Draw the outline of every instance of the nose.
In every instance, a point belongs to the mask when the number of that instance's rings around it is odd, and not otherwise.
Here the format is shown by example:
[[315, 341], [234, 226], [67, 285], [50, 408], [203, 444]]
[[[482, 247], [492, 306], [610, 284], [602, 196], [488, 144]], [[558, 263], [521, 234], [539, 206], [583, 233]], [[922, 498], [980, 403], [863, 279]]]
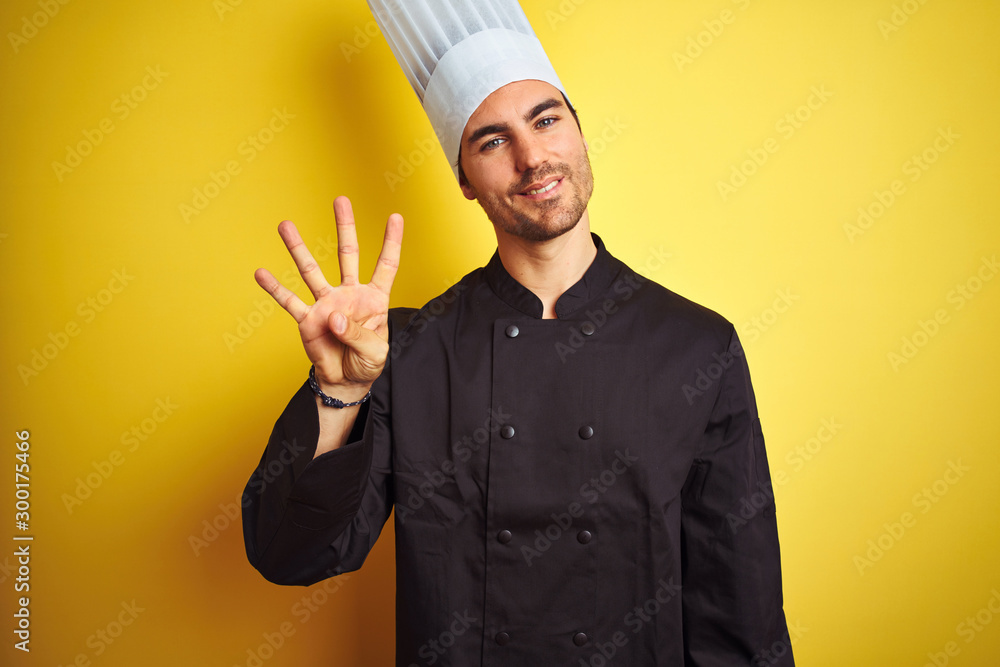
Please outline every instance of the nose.
[[546, 162], [547, 158], [547, 151], [543, 140], [528, 131], [516, 139], [515, 153], [516, 167], [521, 172], [537, 168]]

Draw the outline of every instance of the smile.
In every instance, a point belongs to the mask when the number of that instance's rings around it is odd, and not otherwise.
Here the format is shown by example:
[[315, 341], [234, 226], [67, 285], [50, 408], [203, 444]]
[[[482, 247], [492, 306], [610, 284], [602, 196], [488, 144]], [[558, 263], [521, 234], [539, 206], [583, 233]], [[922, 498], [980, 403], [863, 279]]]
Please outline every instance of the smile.
[[534, 190], [530, 190], [527, 194], [531, 195], [542, 194], [547, 192], [551, 190], [558, 185], [558, 183], [561, 181], [557, 180], [544, 187], [540, 189]]
[[541, 187], [535, 186], [531, 189], [522, 192], [520, 195], [531, 199], [546, 199], [550, 197], [554, 197], [559, 193], [553, 193], [562, 183], [565, 177], [558, 177]]

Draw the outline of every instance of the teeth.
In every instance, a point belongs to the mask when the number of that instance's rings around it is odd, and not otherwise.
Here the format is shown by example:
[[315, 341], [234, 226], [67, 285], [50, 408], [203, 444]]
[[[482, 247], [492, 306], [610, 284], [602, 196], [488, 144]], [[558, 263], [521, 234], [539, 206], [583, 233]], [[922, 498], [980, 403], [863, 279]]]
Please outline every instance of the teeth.
[[543, 188], [535, 190], [532, 190], [528, 192], [529, 195], [533, 195], [547, 192], [554, 188], [559, 182], [559, 179], [551, 183]]

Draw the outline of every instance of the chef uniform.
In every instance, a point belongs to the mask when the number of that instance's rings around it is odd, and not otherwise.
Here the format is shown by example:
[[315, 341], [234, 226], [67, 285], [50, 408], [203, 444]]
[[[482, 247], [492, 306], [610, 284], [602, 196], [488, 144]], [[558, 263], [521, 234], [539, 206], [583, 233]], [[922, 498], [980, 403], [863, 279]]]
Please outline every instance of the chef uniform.
[[[743, 350], [729, 321], [647, 280], [613, 257], [595, 234], [596, 257], [584, 276], [556, 301], [556, 319], [542, 319], [542, 302], [508, 274], [498, 255], [421, 309], [391, 309], [389, 358], [345, 445], [313, 459], [319, 429], [315, 396], [304, 384], [283, 412], [244, 493], [244, 531], [249, 561], [275, 583], [307, 585], [360, 567], [394, 509], [397, 581], [397, 665], [510, 666], [793, 665], [784, 615], [774, 503], [761, 429]], [[550, 66], [528, 71], [541, 50], [516, 3], [448, 2], [406, 2], [411, 14], [432, 8], [490, 35], [463, 51], [450, 90], [467, 74], [498, 88], [476, 49], [499, 53], [504, 77], [555, 79]], [[404, 41], [376, 7], [375, 15], [390, 42], [418, 43], [412, 24]], [[465, 107], [453, 102], [447, 116], [464, 124]], [[453, 138], [456, 121], [447, 119], [434, 127]]]

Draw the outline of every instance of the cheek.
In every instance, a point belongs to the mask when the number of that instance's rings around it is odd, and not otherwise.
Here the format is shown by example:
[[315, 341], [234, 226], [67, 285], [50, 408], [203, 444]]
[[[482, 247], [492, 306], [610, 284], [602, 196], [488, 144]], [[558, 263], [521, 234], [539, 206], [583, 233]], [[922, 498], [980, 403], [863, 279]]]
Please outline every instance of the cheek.
[[484, 191], [494, 193], [505, 193], [509, 187], [509, 182], [506, 177], [509, 171], [502, 159], [491, 158], [490, 160], [483, 160], [484, 163], [476, 166], [476, 172], [474, 177], [470, 177], [471, 182], [474, 183], [475, 187], [478, 191]]

